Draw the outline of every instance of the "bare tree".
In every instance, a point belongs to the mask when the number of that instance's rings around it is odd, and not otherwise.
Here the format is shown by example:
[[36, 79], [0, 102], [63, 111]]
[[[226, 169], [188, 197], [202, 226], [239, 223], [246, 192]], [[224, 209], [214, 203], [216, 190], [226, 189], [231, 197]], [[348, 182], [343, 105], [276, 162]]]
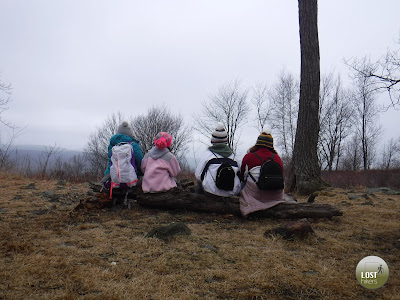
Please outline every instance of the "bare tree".
[[0, 79], [0, 122], [8, 126], [11, 126], [9, 122], [5, 121], [1, 116], [4, 111], [8, 109], [8, 107], [7, 106], [10, 101], [10, 96], [12, 92], [12, 89], [11, 84], [7, 84], [3, 82]]
[[298, 110], [299, 84], [292, 74], [282, 71], [277, 81], [273, 86], [269, 94], [271, 100], [269, 120], [274, 131], [274, 136], [277, 137], [278, 143], [284, 151], [283, 156], [291, 159], [293, 151], [295, 139]]
[[255, 127], [261, 132], [264, 126], [267, 122], [269, 118], [270, 112], [270, 106], [268, 96], [268, 85], [259, 83], [254, 86], [252, 90], [252, 94], [251, 101], [256, 110], [256, 123], [257, 123]]
[[396, 107], [400, 106], [400, 50], [388, 50], [386, 54], [382, 56], [379, 60], [372, 62], [367, 57], [346, 61], [346, 64], [360, 76], [368, 80], [374, 87], [375, 91], [387, 92], [390, 99], [390, 106]]
[[56, 158], [56, 160], [53, 166], [50, 171], [51, 178], [62, 179], [67, 180], [73, 182], [80, 182], [87, 181], [91, 179], [95, 179], [90, 172], [89, 167], [86, 160], [83, 155], [79, 154], [80, 155], [75, 155], [71, 158], [67, 160], [67, 161], [60, 156]]
[[309, 194], [321, 188], [323, 183], [321, 179], [317, 150], [319, 129], [319, 101], [320, 79], [320, 66], [319, 45], [317, 19], [318, 11], [317, 4], [317, 0], [298, 0], [299, 12], [300, 43], [301, 53], [301, 73], [300, 90], [299, 109], [296, 134], [292, 162], [289, 171], [289, 175], [287, 184], [288, 190], [292, 192], [296, 191], [300, 194]]
[[3, 140], [1, 134], [0, 137], [0, 170], [6, 169], [10, 169], [11, 168], [13, 163], [11, 160], [11, 154], [15, 140], [22, 132], [25, 128], [19, 129], [18, 129], [14, 126], [15, 127], [10, 127], [6, 126], [8, 127], [6, 131], [7, 135], [7, 139]]
[[50, 159], [58, 155], [64, 150], [60, 148], [61, 147], [55, 144], [52, 146], [45, 146], [43, 151], [40, 155], [37, 161], [38, 165], [39, 165], [40, 173], [41, 178], [45, 178], [50, 163]]
[[320, 122], [319, 145], [319, 159], [322, 167], [331, 171], [335, 162], [337, 170], [339, 163], [343, 142], [347, 136], [351, 133], [351, 128], [352, 124], [351, 120], [353, 111], [349, 101], [350, 94], [342, 88], [340, 77], [336, 79], [333, 78], [333, 73], [323, 77], [322, 81], [320, 97]]
[[141, 115], [134, 117], [131, 121], [131, 125], [135, 136], [139, 141], [144, 153], [148, 152], [154, 145], [154, 137], [160, 132], [168, 132], [173, 138], [173, 142], [170, 148], [172, 153], [174, 153], [181, 161], [187, 149], [187, 145], [191, 139], [191, 135], [189, 127], [185, 124], [182, 115], [175, 115], [165, 106], [154, 106], [149, 109], [145, 115]]
[[20, 163], [19, 163], [15, 165], [17, 169], [17, 173], [21, 174], [28, 177], [32, 176], [34, 173], [34, 169], [32, 166], [32, 160], [28, 153], [23, 156], [19, 158], [18, 151], [16, 149], [15, 157], [18, 157]]
[[238, 80], [237, 80], [230, 83], [222, 85], [215, 94], [210, 96], [208, 101], [203, 103], [202, 115], [195, 115], [195, 125], [194, 129], [206, 137], [209, 138], [214, 129], [217, 122], [223, 123], [226, 129], [228, 136], [228, 144], [235, 153], [238, 145], [238, 140], [239, 130], [245, 121], [250, 110], [250, 106], [247, 102], [248, 90], [242, 89]]
[[[9, 108], [7, 106], [10, 101], [10, 96], [12, 92], [11, 84], [6, 84], [0, 80], [0, 123], [5, 124], [5, 129], [0, 136], [0, 170], [5, 169], [9, 169], [12, 163], [10, 159], [11, 150], [16, 138], [20, 135], [25, 128], [19, 129], [13, 124], [3, 118], [2, 115], [3, 112]], [[7, 138], [3, 139], [5, 131]]]
[[400, 167], [400, 137], [396, 140], [392, 138], [386, 143], [382, 146], [382, 152], [381, 150], [382, 157], [381, 168], [386, 170]]
[[[356, 133], [360, 140], [362, 149], [363, 161], [363, 166], [364, 170], [369, 169], [372, 163], [371, 159], [372, 159], [377, 142], [377, 138], [380, 133], [381, 129], [377, 122], [379, 111], [375, 103], [376, 85], [372, 77], [366, 77], [359, 73], [356, 73], [354, 79], [355, 91], [355, 95], [353, 102], [355, 108], [354, 113], [355, 111]], [[372, 70], [365, 72], [374, 72]]]
[[344, 146], [344, 153], [343, 158], [341, 162], [342, 167], [341, 168], [345, 170], [358, 170], [361, 168], [362, 164], [362, 153], [359, 139], [355, 133], [352, 137], [352, 139], [347, 142]]

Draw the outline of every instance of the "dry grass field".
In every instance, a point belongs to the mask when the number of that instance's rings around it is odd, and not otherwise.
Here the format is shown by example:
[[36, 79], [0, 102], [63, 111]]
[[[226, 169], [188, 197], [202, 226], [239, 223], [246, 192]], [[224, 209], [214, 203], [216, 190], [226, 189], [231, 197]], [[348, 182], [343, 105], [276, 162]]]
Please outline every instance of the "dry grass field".
[[[316, 234], [302, 240], [286, 240], [279, 236], [264, 236], [265, 231], [290, 222], [286, 220], [266, 219], [246, 219], [229, 216], [179, 211], [166, 211], [145, 209], [134, 205], [130, 210], [116, 206], [105, 209], [75, 209], [79, 203], [89, 197], [87, 184], [72, 184], [61, 181], [36, 181], [16, 176], [7, 176], [0, 174], [1, 185], [0, 194], [0, 299], [400, 299], [400, 196], [363, 189], [345, 190], [331, 188], [320, 193], [315, 201], [335, 205], [343, 211], [343, 216], [328, 220], [309, 219]], [[384, 286], [376, 290], [368, 290], [359, 285], [355, 276], [355, 268], [362, 257], [376, 255], [385, 260], [390, 270], [389, 280]], [[192, 230], [190, 235], [172, 237], [169, 241], [144, 237], [152, 228], [182, 221]], [[307, 200], [299, 197], [300, 202]]]

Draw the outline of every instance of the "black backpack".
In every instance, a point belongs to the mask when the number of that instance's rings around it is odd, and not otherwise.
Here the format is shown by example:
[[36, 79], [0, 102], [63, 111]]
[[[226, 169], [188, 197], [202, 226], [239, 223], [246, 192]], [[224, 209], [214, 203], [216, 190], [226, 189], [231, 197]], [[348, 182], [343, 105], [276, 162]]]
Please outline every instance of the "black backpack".
[[220, 164], [219, 168], [217, 169], [215, 181], [217, 188], [228, 191], [232, 191], [234, 187], [235, 177], [236, 175], [233, 167], [238, 167], [237, 162], [229, 158], [223, 158], [225, 157], [220, 158], [216, 157], [208, 161], [201, 175], [201, 181], [203, 181], [206, 173], [210, 164]]
[[260, 175], [258, 181], [256, 181], [249, 171], [249, 176], [255, 181], [257, 185], [260, 190], [279, 190], [284, 188], [284, 180], [281, 167], [279, 163], [275, 162], [273, 159], [275, 154], [265, 160], [265, 161], [260, 158], [260, 156], [254, 153], [257, 157], [262, 162], [260, 170]]

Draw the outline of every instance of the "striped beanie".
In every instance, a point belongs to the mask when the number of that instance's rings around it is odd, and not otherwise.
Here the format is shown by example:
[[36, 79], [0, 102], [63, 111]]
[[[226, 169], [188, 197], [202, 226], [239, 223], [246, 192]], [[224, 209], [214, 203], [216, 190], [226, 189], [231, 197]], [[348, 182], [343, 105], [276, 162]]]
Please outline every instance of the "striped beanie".
[[259, 136], [256, 143], [256, 146], [260, 146], [269, 148], [274, 149], [273, 142], [273, 138], [271, 134], [272, 133], [271, 129], [267, 127], [263, 127], [262, 133]]
[[226, 129], [225, 131], [224, 125], [220, 122], [218, 122], [212, 134], [211, 142], [212, 144], [227, 143], [228, 139]]

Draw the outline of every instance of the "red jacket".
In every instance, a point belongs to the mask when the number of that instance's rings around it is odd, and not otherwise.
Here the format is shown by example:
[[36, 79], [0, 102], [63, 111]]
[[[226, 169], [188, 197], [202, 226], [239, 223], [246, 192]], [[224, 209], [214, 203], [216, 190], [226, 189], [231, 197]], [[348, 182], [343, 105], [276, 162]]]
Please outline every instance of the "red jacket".
[[[245, 172], [246, 166], [247, 165], [248, 166], [248, 170], [250, 170], [254, 167], [259, 166], [261, 166], [262, 163], [260, 159], [253, 152], [251, 153], [247, 153], [244, 157], [242, 161], [241, 168], [240, 178], [243, 182], [244, 178], [243, 177]], [[261, 147], [255, 152], [261, 159], [265, 160], [270, 157], [274, 154], [272, 151], [265, 147]], [[283, 173], [283, 164], [281, 159], [279, 155], [275, 154], [273, 160], [278, 163], [279, 163], [282, 169], [282, 175]]]

